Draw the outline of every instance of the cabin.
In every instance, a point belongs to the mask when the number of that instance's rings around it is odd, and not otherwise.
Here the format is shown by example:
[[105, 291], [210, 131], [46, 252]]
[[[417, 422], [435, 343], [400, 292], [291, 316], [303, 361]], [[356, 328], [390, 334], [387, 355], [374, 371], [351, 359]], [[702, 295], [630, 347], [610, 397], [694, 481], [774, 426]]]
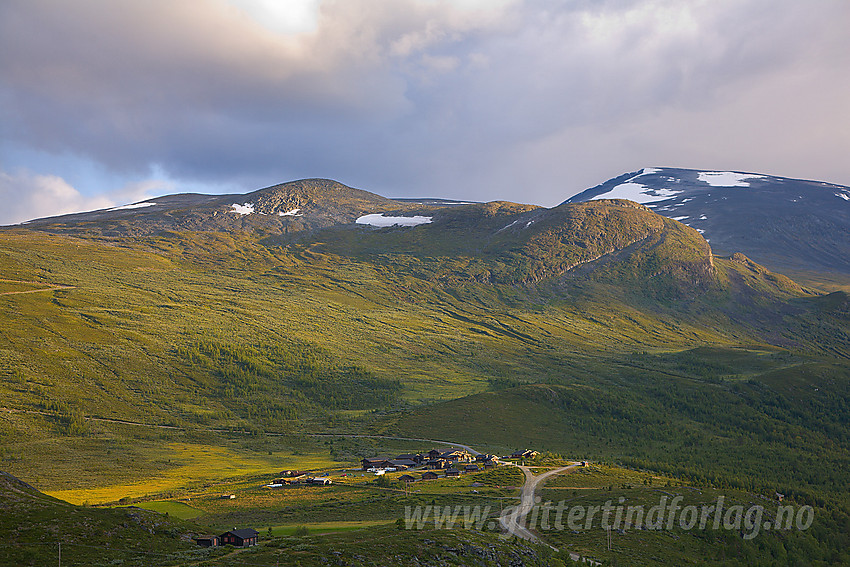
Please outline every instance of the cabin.
[[464, 473], [473, 472], [477, 472], [480, 470], [477, 464], [468, 464], [463, 467], [463, 471]]
[[218, 536], [205, 535], [204, 536], [195, 537], [194, 540], [199, 546], [204, 547], [217, 547], [219, 544], [219, 540]]
[[523, 450], [515, 451], [511, 456], [511, 458], [518, 459], [532, 459], [538, 457], [540, 452], [527, 449]]
[[289, 478], [305, 476], [308, 473], [305, 471], [291, 470], [280, 471], [279, 476], [283, 478]]
[[323, 486], [332, 484], [332, 479], [325, 477], [315, 477], [306, 479], [306, 482], [313, 485], [319, 485]]
[[361, 460], [362, 470], [367, 471], [371, 468], [381, 468], [382, 463], [386, 462], [386, 459], [379, 457], [373, 457], [371, 458], [365, 458]]
[[258, 536], [258, 532], [251, 528], [245, 528], [241, 529], [236, 529], [226, 532], [218, 537], [220, 545], [232, 545], [238, 547], [248, 547], [257, 545]]
[[408, 459], [394, 459], [388, 462], [391, 467], [394, 467], [398, 470], [403, 470], [409, 468], [417, 467], [417, 463], [412, 460]]
[[499, 459], [498, 456], [491, 454], [486, 454], [482, 453], [475, 456], [475, 462], [485, 463], [488, 461], [498, 462]]
[[441, 451], [435, 449], [431, 449], [427, 454], [428, 459], [431, 460], [439, 458], [442, 453]]
[[433, 459], [426, 462], [426, 468], [431, 470], [448, 468], [451, 462], [443, 459]]
[[417, 465], [421, 464], [425, 460], [427, 460], [427, 455], [423, 455], [421, 452], [417, 454], [402, 454], [397, 456], [395, 460], [408, 460], [412, 462]]
[[497, 466], [498, 465], [498, 461], [494, 459], [490, 459], [492, 460], [486, 460], [484, 463], [484, 467], [487, 468], [493, 468]]
[[406, 483], [411, 483], [416, 481], [415, 477], [409, 474], [404, 474], [397, 479], [400, 481]]
[[436, 472], [428, 471], [422, 474], [422, 480], [435, 480], [439, 478], [439, 476]]
[[455, 477], [460, 476], [461, 472], [459, 469], [454, 468], [450, 468], [446, 470], [446, 477]]
[[447, 451], [440, 455], [440, 458], [454, 462], [467, 462], [472, 461], [472, 455], [466, 451], [462, 449], [452, 449]]

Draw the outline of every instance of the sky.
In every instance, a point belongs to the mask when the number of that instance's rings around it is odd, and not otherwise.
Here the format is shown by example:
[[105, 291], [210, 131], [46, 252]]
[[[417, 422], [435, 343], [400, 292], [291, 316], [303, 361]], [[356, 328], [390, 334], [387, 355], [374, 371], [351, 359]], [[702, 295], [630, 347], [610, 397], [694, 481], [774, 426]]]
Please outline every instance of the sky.
[[625, 172], [659, 166], [752, 172], [850, 184], [850, 2], [839, 0], [138, 0], [5, 0], [0, 3], [0, 225], [63, 213], [107, 207], [177, 192], [240, 193], [295, 179], [321, 176], [389, 197], [437, 197], [467, 200], [506, 200], [552, 206], [585, 189]]

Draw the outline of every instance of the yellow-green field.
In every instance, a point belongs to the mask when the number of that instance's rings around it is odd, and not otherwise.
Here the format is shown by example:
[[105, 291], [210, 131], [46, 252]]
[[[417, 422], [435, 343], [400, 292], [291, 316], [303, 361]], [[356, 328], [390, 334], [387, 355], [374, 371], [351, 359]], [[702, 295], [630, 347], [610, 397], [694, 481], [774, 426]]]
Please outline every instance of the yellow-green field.
[[86, 488], [46, 491], [50, 495], [75, 504], [99, 504], [116, 502], [124, 498], [137, 498], [221, 482], [225, 480], [244, 476], [265, 474], [271, 476], [284, 469], [316, 470], [339, 467], [340, 463], [332, 461], [327, 453], [299, 454], [274, 453], [270, 455], [256, 454], [247, 454], [229, 448], [186, 443], [171, 443], [166, 446], [166, 452], [177, 465], [158, 474], [147, 476], [134, 482]]
[[175, 517], [184, 520], [190, 520], [203, 514], [202, 510], [193, 507], [183, 502], [165, 501], [153, 501], [136, 504], [137, 507], [153, 511]]
[[[271, 526], [271, 536], [287, 536], [295, 534], [299, 528], [306, 528], [309, 535], [318, 535], [335, 532], [352, 531], [382, 525], [387, 525], [392, 522], [380, 521], [332, 521], [328, 522], [307, 523], [298, 525], [293, 525]], [[262, 535], [267, 535], [269, 531], [264, 531]]]

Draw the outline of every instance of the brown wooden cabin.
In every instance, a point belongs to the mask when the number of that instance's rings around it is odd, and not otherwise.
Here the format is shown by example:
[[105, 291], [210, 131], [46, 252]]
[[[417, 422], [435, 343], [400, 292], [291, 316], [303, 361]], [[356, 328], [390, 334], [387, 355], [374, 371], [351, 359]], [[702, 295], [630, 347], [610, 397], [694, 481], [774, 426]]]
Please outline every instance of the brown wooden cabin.
[[422, 480], [434, 480], [439, 478], [439, 476], [436, 472], [428, 471], [422, 474]]
[[220, 545], [232, 545], [238, 547], [247, 547], [256, 545], [258, 538], [258, 532], [251, 528], [245, 528], [241, 529], [236, 529], [226, 532], [219, 537]]
[[406, 474], [399, 477], [398, 480], [407, 483], [415, 482], [416, 478], [410, 474]]
[[373, 457], [371, 458], [365, 458], [361, 460], [362, 470], [366, 471], [370, 468], [378, 468], [382, 467], [382, 464], [388, 460], [381, 457]]
[[462, 472], [458, 469], [452, 468], [446, 470], [446, 477], [452, 477], [459, 476]]
[[408, 460], [413, 462], [417, 465], [421, 464], [425, 460], [427, 459], [427, 455], [423, 455], [421, 452], [416, 454], [402, 454], [397, 456], [395, 460]]
[[215, 547], [219, 545], [219, 536], [214, 536], [206, 535], [204, 536], [195, 537], [194, 540], [199, 546], [206, 547]]

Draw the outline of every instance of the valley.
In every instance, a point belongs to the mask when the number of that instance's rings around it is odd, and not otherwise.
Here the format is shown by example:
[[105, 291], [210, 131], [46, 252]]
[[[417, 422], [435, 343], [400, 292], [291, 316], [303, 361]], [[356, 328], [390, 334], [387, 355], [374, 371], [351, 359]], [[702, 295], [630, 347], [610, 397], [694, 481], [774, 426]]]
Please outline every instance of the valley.
[[[384, 538], [405, 558], [437, 545], [434, 557], [447, 557], [447, 549], [497, 549], [530, 565], [570, 561], [544, 545], [503, 539], [498, 531], [398, 530], [405, 506], [473, 504], [469, 481], [438, 480], [411, 494], [390, 475], [390, 487], [364, 476], [327, 486], [263, 492], [261, 483], [283, 468], [341, 473], [365, 457], [425, 449], [422, 439], [447, 440], [499, 455], [530, 446], [544, 453], [536, 465], [551, 470], [588, 458], [596, 468], [562, 477], [577, 498], [634, 498], [649, 504], [657, 494], [646, 482], [748, 502], [783, 495], [791, 503], [816, 509], [811, 532], [763, 534], [750, 542], [732, 534], [668, 532], [620, 534], [612, 550], [598, 532], [556, 534], [546, 543], [603, 561], [654, 566], [700, 556], [709, 564], [735, 565], [736, 557], [765, 557], [764, 565], [788, 564], [805, 555], [827, 566], [847, 560], [850, 381], [850, 278], [808, 268], [797, 280], [763, 266], [734, 248], [718, 256], [698, 231], [631, 201], [601, 199], [546, 208], [504, 202], [468, 204], [394, 201], [325, 180], [305, 180], [237, 196], [158, 198], [155, 205], [48, 219], [0, 230], [0, 469], [30, 484], [32, 500], [111, 523], [129, 504], [166, 513], [152, 516], [162, 557], [155, 563], [127, 555], [126, 564], [321, 564], [337, 550], [351, 562], [383, 564], [375, 551], [358, 547], [365, 538]], [[248, 523], [264, 536], [261, 546], [235, 554], [196, 550], [189, 535], [233, 528]], [[413, 226], [370, 226], [356, 221], [376, 213], [431, 219]], [[27, 534], [15, 543], [21, 565], [32, 564], [44, 539]], [[518, 500], [520, 481], [477, 490], [494, 499]], [[40, 511], [15, 512], [38, 530]], [[555, 478], [542, 487], [544, 496], [558, 494]], [[664, 537], [682, 543], [677, 550], [663, 549]], [[62, 533], [62, 523], [53, 518], [50, 533]], [[232, 503], [219, 500], [222, 493], [237, 494]], [[13, 506], [6, 490], [1, 506]]]

